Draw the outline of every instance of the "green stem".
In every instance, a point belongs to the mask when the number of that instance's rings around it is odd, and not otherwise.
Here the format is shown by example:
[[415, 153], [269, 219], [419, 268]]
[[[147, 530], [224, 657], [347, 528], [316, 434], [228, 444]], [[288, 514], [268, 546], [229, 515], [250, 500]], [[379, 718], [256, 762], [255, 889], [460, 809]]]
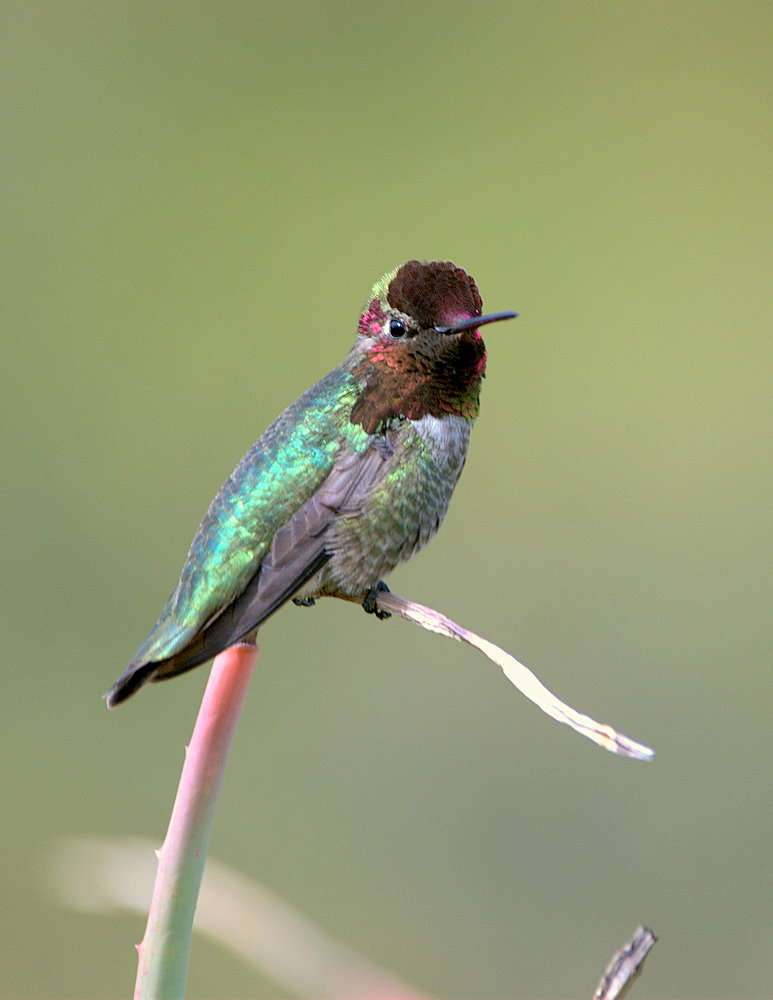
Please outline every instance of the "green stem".
[[194, 916], [219, 789], [236, 726], [258, 652], [256, 645], [240, 644], [226, 650], [215, 658], [186, 756], [166, 838], [158, 854], [158, 870], [144, 939], [138, 947], [139, 962], [134, 996], [136, 1000], [178, 1000], [184, 993]]

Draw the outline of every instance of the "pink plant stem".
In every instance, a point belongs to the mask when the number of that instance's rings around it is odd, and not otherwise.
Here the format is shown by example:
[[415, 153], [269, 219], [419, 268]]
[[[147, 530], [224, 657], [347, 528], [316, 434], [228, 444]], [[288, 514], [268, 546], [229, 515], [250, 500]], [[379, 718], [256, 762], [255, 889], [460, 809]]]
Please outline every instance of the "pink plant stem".
[[171, 1000], [184, 997], [185, 984], [194, 916], [218, 794], [232, 740], [258, 653], [256, 645], [238, 644], [218, 655], [214, 661], [186, 756], [167, 834], [158, 856], [158, 869], [144, 939], [138, 947], [139, 961], [134, 1000]]

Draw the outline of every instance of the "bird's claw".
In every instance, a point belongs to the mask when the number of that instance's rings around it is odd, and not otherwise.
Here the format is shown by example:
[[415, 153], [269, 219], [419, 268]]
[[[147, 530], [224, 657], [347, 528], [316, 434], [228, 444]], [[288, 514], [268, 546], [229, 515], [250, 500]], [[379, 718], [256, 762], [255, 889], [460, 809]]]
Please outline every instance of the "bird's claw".
[[379, 581], [366, 595], [362, 603], [362, 606], [366, 613], [375, 615], [379, 620], [384, 620], [391, 617], [391, 613], [377, 608], [377, 598], [379, 593], [384, 592], [389, 592], [389, 588], [383, 581]]

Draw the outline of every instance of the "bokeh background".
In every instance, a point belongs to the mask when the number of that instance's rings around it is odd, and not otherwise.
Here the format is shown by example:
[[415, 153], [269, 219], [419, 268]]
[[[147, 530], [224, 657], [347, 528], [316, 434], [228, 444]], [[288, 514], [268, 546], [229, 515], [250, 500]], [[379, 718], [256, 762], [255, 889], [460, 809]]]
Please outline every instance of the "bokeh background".
[[[568, 702], [657, 749], [652, 765], [613, 758], [540, 714], [476, 653], [396, 621], [379, 624], [350, 605], [322, 601], [313, 611], [285, 608], [261, 631], [261, 654], [222, 791], [210, 852], [274, 891], [334, 936], [423, 990], [445, 998], [589, 996], [610, 954], [642, 920], [661, 936], [637, 992], [649, 997], [770, 997], [773, 969], [770, 659], [773, 645], [771, 167], [773, 9], [769, 3], [333, 3], [5, 3], [0, 7], [3, 311], [1, 798], [0, 994], [11, 998], [128, 996], [142, 917], [70, 911], [52, 893], [46, 860], [56, 839], [70, 835], [162, 836], [207, 669], [150, 689], [113, 714], [99, 700], [158, 616], [210, 497], [270, 419], [349, 350], [360, 304], [380, 273], [411, 257], [451, 258], [477, 277], [487, 309], [517, 308], [519, 320], [488, 331], [489, 371], [467, 466], [439, 539], [390, 579], [393, 590], [436, 607], [515, 653]], [[194, 940], [189, 996], [274, 997], [286, 991], [216, 946]]]

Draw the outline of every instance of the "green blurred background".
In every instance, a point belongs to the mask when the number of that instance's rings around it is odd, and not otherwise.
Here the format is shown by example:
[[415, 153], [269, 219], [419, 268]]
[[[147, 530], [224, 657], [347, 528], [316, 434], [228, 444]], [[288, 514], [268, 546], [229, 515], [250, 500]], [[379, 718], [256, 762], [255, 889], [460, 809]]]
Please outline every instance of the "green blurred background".
[[[11, 998], [128, 996], [143, 919], [73, 913], [54, 901], [44, 873], [52, 839], [69, 835], [163, 835], [206, 669], [149, 690], [113, 714], [99, 700], [158, 616], [210, 497], [270, 419], [349, 350], [360, 304], [380, 273], [413, 256], [452, 259], [476, 276], [488, 310], [516, 308], [522, 317], [488, 332], [489, 372], [466, 470], [438, 540], [390, 580], [393, 590], [436, 607], [515, 653], [568, 702], [657, 749], [650, 766], [614, 758], [540, 715], [478, 654], [395, 621], [382, 625], [338, 601], [280, 612], [261, 632], [261, 654], [221, 795], [210, 852], [276, 892], [329, 932], [423, 990], [448, 998], [589, 996], [609, 955], [642, 920], [660, 935], [637, 996], [770, 997], [773, 968], [770, 652], [773, 645], [771, 175], [773, 7], [768, 3], [483, 3], [4, 3], [0, 9], [3, 302], [3, 603], [0, 994]], [[189, 996], [273, 997], [284, 991], [217, 947], [194, 941]]]

